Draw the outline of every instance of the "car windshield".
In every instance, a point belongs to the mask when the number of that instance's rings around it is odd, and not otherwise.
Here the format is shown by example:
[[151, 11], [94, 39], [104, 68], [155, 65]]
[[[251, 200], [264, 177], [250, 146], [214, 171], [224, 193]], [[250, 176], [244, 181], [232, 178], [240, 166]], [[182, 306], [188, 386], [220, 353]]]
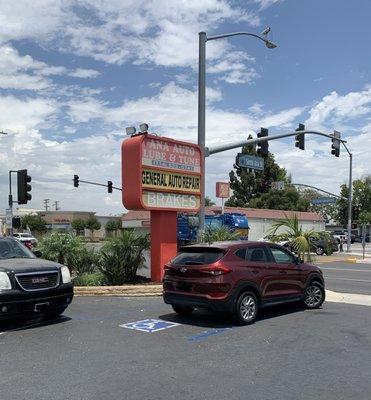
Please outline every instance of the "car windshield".
[[5, 239], [1, 239], [0, 242], [0, 259], [21, 258], [35, 258], [34, 254], [30, 251], [23, 245], [16, 240], [14, 239], [7, 238]]

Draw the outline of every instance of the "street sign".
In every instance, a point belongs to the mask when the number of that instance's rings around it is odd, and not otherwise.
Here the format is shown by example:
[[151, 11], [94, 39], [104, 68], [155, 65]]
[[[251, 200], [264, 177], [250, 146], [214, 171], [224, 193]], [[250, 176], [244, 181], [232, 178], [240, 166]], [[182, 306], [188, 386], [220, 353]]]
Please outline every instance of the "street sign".
[[324, 197], [316, 199], [315, 199], [311, 201], [311, 204], [316, 205], [321, 205], [332, 204], [336, 202], [336, 198], [332, 197]]
[[272, 182], [271, 187], [272, 190], [284, 190], [285, 186], [285, 182], [283, 181], [279, 181], [275, 182]]
[[230, 196], [230, 183], [228, 182], [216, 182], [216, 197], [219, 198], [229, 198]]
[[247, 155], [239, 153], [237, 157], [237, 164], [238, 166], [252, 169], [260, 171], [264, 171], [264, 158], [255, 156]]

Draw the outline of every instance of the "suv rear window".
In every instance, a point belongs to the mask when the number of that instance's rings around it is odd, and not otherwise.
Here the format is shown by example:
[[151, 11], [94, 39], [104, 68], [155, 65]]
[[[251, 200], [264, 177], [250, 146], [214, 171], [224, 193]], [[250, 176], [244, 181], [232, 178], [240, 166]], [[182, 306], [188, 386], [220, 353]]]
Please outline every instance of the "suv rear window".
[[192, 248], [192, 249], [182, 250], [173, 260], [172, 258], [171, 264], [176, 265], [197, 265], [210, 264], [215, 262], [221, 259], [224, 254], [223, 250], [217, 249]]

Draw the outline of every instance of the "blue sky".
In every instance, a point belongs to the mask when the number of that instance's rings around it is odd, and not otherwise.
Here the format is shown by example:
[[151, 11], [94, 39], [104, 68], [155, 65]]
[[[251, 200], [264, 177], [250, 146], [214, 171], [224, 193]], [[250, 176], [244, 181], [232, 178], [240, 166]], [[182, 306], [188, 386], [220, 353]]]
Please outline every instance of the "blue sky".
[[[235, 1], [219, 0], [162, 0], [150, 1], [136, 0], [86, 1], [39, 0], [30, 7], [28, 2], [2, 0], [0, 10], [0, 129], [10, 134], [0, 137], [0, 209], [7, 207], [7, 170], [27, 168], [33, 179], [33, 200], [28, 207], [41, 208], [43, 198], [58, 199], [63, 210], [93, 210], [101, 214], [120, 213], [123, 209], [119, 193], [109, 195], [102, 189], [82, 185], [77, 190], [72, 187], [72, 176], [76, 173], [83, 179], [104, 182], [109, 179], [120, 184], [120, 144], [124, 137], [124, 127], [148, 121], [152, 131], [162, 135], [192, 141], [197, 139], [197, 82], [198, 32], [204, 30], [210, 35], [244, 30], [259, 33], [268, 25], [272, 28], [272, 39], [279, 46], [271, 51], [255, 39], [244, 36], [207, 43], [207, 145], [243, 139], [263, 126], [272, 134], [290, 131], [301, 121], [309, 128], [331, 133], [335, 129], [342, 132], [354, 154], [354, 174], [356, 178], [371, 172], [368, 150], [371, 144], [371, 120], [370, 33], [368, 29], [371, 6], [370, 1], [268, 0]], [[348, 157], [344, 154], [338, 159], [330, 155], [330, 142], [312, 137], [307, 139], [305, 152], [296, 149], [292, 140], [271, 142], [270, 148], [279, 163], [291, 173], [295, 182], [315, 185], [334, 192], [347, 180]], [[207, 161], [207, 194], [213, 198], [216, 181], [227, 180], [236, 150], [209, 157]]]

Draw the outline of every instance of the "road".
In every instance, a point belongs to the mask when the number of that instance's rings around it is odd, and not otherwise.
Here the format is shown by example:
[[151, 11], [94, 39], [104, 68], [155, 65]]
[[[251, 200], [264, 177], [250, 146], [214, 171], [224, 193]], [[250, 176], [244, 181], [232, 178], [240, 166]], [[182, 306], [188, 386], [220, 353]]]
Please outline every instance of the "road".
[[[63, 318], [46, 323], [3, 325], [0, 331], [0, 383], [2, 400], [103, 400], [114, 399], [137, 400], [149, 399], [174, 400], [226, 399], [339, 400], [369, 400], [371, 391], [370, 371], [371, 351], [371, 307], [326, 302], [320, 310], [304, 310], [298, 305], [272, 308], [262, 312], [256, 324], [245, 327], [235, 327], [228, 317], [198, 311], [186, 319], [179, 318], [160, 298], [113, 298], [81, 297], [75, 299]], [[149, 318], [178, 323], [175, 327], [151, 333], [125, 328], [119, 325]]]
[[323, 270], [326, 284], [326, 288], [334, 291], [348, 293], [355, 293], [371, 295], [371, 264], [337, 262], [321, 264], [320, 256], [317, 259], [317, 263], [321, 268]]

